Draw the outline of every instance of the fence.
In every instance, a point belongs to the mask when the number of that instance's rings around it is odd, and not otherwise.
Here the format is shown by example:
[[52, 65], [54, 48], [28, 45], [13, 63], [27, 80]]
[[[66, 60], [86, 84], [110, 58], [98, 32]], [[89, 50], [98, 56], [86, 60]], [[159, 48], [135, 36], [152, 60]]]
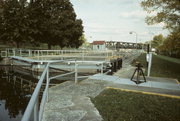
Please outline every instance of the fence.
[[[61, 61], [48, 62], [44, 69], [44, 70], [39, 80], [33, 93], [31, 98], [25, 111], [21, 121], [29, 121], [32, 115], [32, 113], [34, 113], [33, 116], [33, 120], [36, 121], [41, 121], [42, 119], [44, 108], [46, 101], [48, 101], [48, 94], [49, 96], [48, 92], [50, 80], [61, 77], [72, 74], [74, 74], [75, 79], [75, 83], [77, 83], [79, 77], [80, 78], [85, 78], [85, 77], [87, 78], [88, 76], [84, 76], [78, 77], [78, 72], [77, 68], [78, 64], [77, 65], [76, 60], [59, 60]], [[74, 71], [67, 73], [56, 76], [50, 77], [49, 74], [49, 69], [51, 64], [54, 63], [59, 63], [64, 62], [66, 61], [74, 61]], [[43, 84], [43, 81], [46, 80], [46, 85], [44, 90], [43, 93], [40, 105], [39, 107], [39, 98], [40, 90]], [[103, 73], [103, 61], [101, 64], [101, 73]], [[110, 71], [109, 69], [105, 74]]]
[[[49, 77], [49, 67], [51, 63], [63, 62], [63, 60], [59, 61], [56, 61], [47, 63], [47, 64], [43, 72], [33, 93], [31, 98], [25, 111], [21, 121], [29, 121], [31, 117], [32, 113], [33, 112], [34, 112], [33, 116], [33, 120], [36, 121], [41, 121], [43, 113], [45, 102], [46, 104], [46, 100], [48, 100], [48, 91], [50, 80], [55, 78], [60, 77], [71, 74], [73, 74], [74, 72], [75, 76], [75, 82], [77, 82], [77, 71], [76, 66], [77, 66], [75, 62], [75, 71], [73, 72], [68, 73], [61, 75], [53, 77]], [[40, 108], [39, 105], [39, 96], [38, 96], [44, 80], [45, 80], [46, 77], [46, 84], [43, 94], [40, 105]]]

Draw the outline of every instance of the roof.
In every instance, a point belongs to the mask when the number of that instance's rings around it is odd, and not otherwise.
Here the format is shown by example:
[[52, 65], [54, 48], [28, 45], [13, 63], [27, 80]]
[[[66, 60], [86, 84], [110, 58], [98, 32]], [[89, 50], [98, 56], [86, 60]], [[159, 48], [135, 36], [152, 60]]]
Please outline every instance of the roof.
[[93, 43], [91, 44], [96, 45], [101, 45], [105, 44], [105, 41], [93, 41]]

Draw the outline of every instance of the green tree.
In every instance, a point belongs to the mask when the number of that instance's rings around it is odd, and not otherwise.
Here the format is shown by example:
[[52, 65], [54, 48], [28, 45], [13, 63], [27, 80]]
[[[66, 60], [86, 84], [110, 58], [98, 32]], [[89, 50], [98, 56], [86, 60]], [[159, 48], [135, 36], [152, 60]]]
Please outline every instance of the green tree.
[[164, 53], [167, 55], [174, 57], [180, 58], [180, 31], [175, 31], [170, 34], [168, 36], [165, 40], [163, 45], [164, 47], [164, 51], [165, 49]]
[[[70, 4], [69, 0], [40, 0], [32, 2], [31, 3], [31, 20], [34, 21], [33, 25], [36, 25], [38, 29], [36, 34], [35, 32], [33, 38], [39, 36], [38, 40], [42, 43], [47, 43], [48, 45], [48, 49], [51, 49], [51, 46], [58, 45], [62, 48], [66, 46], [69, 47], [79, 47], [82, 43], [83, 42], [79, 39], [83, 32], [83, 29], [82, 22], [80, 19], [76, 19], [76, 15], [73, 8], [71, 2]], [[38, 17], [37, 18], [33, 16], [37, 16], [38, 14]]]
[[1, 33], [1, 39], [7, 43], [12, 43], [16, 44], [17, 47], [20, 47], [20, 44], [27, 42], [29, 39], [28, 33], [28, 29], [27, 29], [29, 25], [28, 26], [28, 21], [26, 11], [27, 1], [25, 0], [6, 0], [2, 6], [2, 11], [3, 11], [1, 15], [1, 22], [0, 26], [2, 32]]
[[178, 29], [180, 26], [180, 13], [179, 15], [180, 11], [180, 1], [178, 0], [145, 0], [141, 2], [141, 6], [145, 9], [144, 10], [150, 13], [156, 11], [157, 13], [158, 14], [154, 16], [150, 16], [146, 17], [146, 22], [151, 25], [152, 24], [160, 23], [163, 22], [165, 23], [165, 27], [171, 30]]
[[27, 0], [0, 0], [0, 3], [4, 3], [0, 5], [0, 39], [4, 40], [7, 43], [15, 43], [18, 48], [23, 43], [32, 43], [36, 45], [40, 44], [41, 43], [47, 43], [50, 50], [51, 46], [58, 45], [62, 48], [66, 46], [67, 47], [74, 47], [78, 48], [84, 42], [79, 38], [82, 36], [83, 30], [82, 21], [79, 19], [77, 19], [72, 5], [69, 0], [30, 0], [30, 2], [27, 2]]
[[146, 17], [146, 23], [150, 25], [163, 22], [165, 23], [165, 28], [167, 28], [170, 32], [170, 33], [163, 43], [164, 44], [158, 47], [160, 53], [165, 54], [170, 56], [179, 57], [180, 57], [180, 18], [179, 20], [180, 16], [180, 0], [144, 0], [141, 2], [141, 6], [145, 9], [144, 10], [150, 13], [154, 11], [158, 13], [154, 16], [150, 16]]
[[151, 42], [152, 47], [158, 49], [158, 47], [162, 45], [164, 41], [165, 38], [164, 38], [162, 34], [156, 36], [154, 36], [152, 41]]

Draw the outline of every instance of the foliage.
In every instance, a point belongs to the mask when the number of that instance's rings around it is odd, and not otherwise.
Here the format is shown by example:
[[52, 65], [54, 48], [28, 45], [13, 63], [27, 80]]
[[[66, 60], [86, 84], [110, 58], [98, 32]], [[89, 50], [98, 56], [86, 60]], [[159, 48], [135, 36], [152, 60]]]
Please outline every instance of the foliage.
[[19, 0], [21, 1], [15, 0], [5, 0], [3, 6], [3, 11], [1, 15], [1, 26], [0, 24], [1, 32], [1, 39], [3, 39], [7, 44], [7, 42], [11, 42], [11, 43], [15, 42], [17, 47], [18, 47], [21, 45], [19, 44], [29, 40], [28, 31], [28, 22], [26, 12], [26, 8], [27, 2], [24, 0]]
[[18, 48], [22, 43], [33, 43], [37, 46], [41, 43], [47, 43], [50, 50], [51, 46], [58, 45], [62, 48], [66, 46], [67, 47], [76, 47], [76, 48], [82, 45], [83, 41], [79, 39], [82, 35], [83, 31], [82, 21], [80, 19], [76, 19], [76, 15], [74, 11], [73, 7], [69, 0], [32, 0], [28, 3], [27, 0], [6, 0], [2, 6], [2, 13], [0, 13], [0, 23], [1, 39], [7, 42], [13, 43], [15, 42]]
[[168, 36], [165, 40], [163, 44], [163, 46], [162, 44], [159, 48], [160, 53], [166, 55], [174, 57], [180, 58], [180, 31], [175, 31], [170, 34]]
[[141, 6], [145, 9], [144, 10], [150, 13], [152, 12], [156, 12], [158, 13], [154, 16], [146, 17], [146, 20], [147, 24], [151, 24], [150, 25], [163, 22], [164, 24], [165, 22], [165, 29], [166, 27], [169, 31], [170, 29], [170, 33], [163, 43], [164, 44], [158, 47], [159, 53], [164, 54], [166, 55], [180, 58], [180, 18], [179, 20], [180, 16], [180, 1], [178, 0], [145, 0], [141, 2]]
[[152, 41], [151, 42], [151, 46], [154, 48], [158, 49], [158, 47], [162, 45], [164, 41], [164, 38], [162, 34], [156, 36], [154, 36]]
[[150, 16], [146, 18], [146, 22], [149, 24], [154, 24], [163, 22], [165, 23], [165, 27], [170, 29], [174, 29], [172, 30], [179, 28], [180, 24], [180, 19], [179, 21], [180, 16], [179, 11], [180, 13], [180, 1], [178, 0], [145, 0], [141, 2], [141, 6], [145, 9], [144, 10], [150, 13], [153, 12], [157, 12], [157, 15], [153, 16]]

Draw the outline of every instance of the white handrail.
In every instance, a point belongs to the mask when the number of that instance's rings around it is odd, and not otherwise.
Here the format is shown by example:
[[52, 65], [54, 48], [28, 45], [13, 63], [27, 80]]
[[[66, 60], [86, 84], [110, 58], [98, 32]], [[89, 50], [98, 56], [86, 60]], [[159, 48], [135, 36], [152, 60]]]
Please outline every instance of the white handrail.
[[[59, 76], [49, 77], [49, 67], [51, 63], [54, 63], [52, 62], [48, 62], [40, 78], [30, 100], [27, 107], [21, 120], [22, 121], [29, 121], [31, 117], [31, 115], [34, 109], [34, 116], [33, 114], [34, 121], [41, 121], [42, 119], [44, 108], [44, 106], [46, 102], [48, 99], [48, 92], [49, 84], [50, 80], [56, 78], [61, 77], [66, 75], [75, 73], [75, 82], [77, 82], [77, 72], [72, 72], [60, 75]], [[43, 93], [42, 99], [40, 104], [40, 108], [39, 112], [38, 109], [39, 103], [38, 105], [39, 96], [38, 96], [40, 92], [41, 87], [45, 78], [46, 76], [46, 86]], [[67, 61], [68, 60], [61, 60], [59, 61], [55, 61], [55, 63]], [[75, 70], [77, 70], [77, 65], [76, 67], [75, 65]], [[76, 65], [76, 63], [74, 64]]]
[[[46, 67], [43, 72], [39, 81], [38, 82], [38, 83], [34, 91], [30, 100], [23, 116], [21, 120], [22, 121], [29, 121], [31, 115], [36, 103], [38, 103], [35, 101], [37, 101], [40, 90], [45, 76], [48, 68], [49, 66], [49, 62], [46, 66]], [[33, 118], [36, 119], [37, 119], [37, 117]]]

